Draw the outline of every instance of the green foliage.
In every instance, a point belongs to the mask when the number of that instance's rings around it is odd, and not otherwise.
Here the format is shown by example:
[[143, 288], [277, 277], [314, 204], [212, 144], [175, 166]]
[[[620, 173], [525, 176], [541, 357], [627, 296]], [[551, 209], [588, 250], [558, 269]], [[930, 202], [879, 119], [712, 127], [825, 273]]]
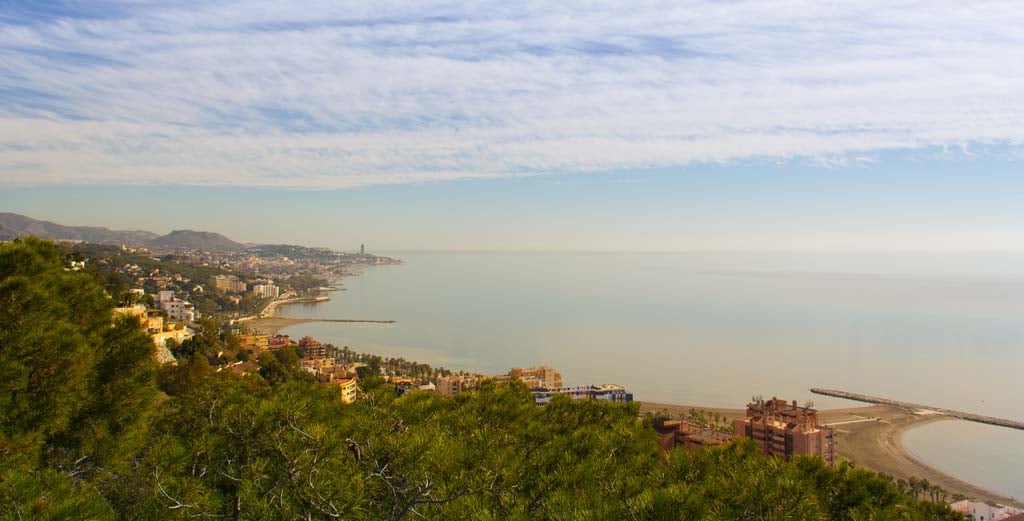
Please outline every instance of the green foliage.
[[115, 513], [108, 502], [94, 487], [87, 483], [78, 483], [67, 473], [48, 468], [38, 469], [24, 463], [20, 464], [0, 458], [0, 515], [0, 521], [19, 521], [27, 519], [66, 521], [83, 519], [98, 520], [116, 520]]
[[130, 319], [112, 320], [113, 304], [97, 278], [90, 274], [65, 271], [59, 249], [51, 243], [31, 238], [0, 246], [0, 468], [0, 517], [58, 519], [112, 517], [109, 505], [95, 490], [123, 460], [121, 455], [142, 446], [146, 435], [144, 418], [152, 411], [151, 402], [156, 393], [152, 357], [153, 345], [138, 323]]
[[153, 394], [153, 365], [148, 361], [154, 347], [137, 323], [119, 322], [112, 327], [112, 303], [97, 280], [90, 275], [65, 271], [57, 247], [51, 243], [30, 238], [0, 247], [0, 413], [0, 451], [41, 454], [48, 444], [55, 443], [60, 447], [49, 447], [75, 453], [88, 446], [108, 445], [137, 418], [137, 411], [144, 410]]
[[[365, 398], [349, 406], [340, 402], [336, 387], [317, 385], [299, 366], [293, 349], [259, 355], [260, 375], [238, 376], [211, 368], [206, 357], [231, 341], [214, 322], [206, 323], [178, 366], [161, 368], [157, 379], [150, 358], [152, 346], [135, 322], [111, 320], [111, 301], [94, 275], [63, 271], [59, 251], [51, 244], [31, 239], [0, 246], [0, 519], [345, 519], [349, 520], [454, 519], [511, 520], [699, 519], [728, 520], [837, 519], [958, 520], [959, 516], [942, 506], [904, 495], [892, 480], [845, 464], [831, 469], [818, 459], [780, 460], [761, 455], [751, 443], [736, 443], [699, 452], [660, 453], [649, 421], [639, 421], [637, 406], [556, 397], [547, 407], [536, 407], [525, 385], [484, 380], [475, 391], [450, 398], [416, 390], [399, 398], [377, 375], [362, 382]], [[926, 490], [915, 480], [913, 490]]]
[[312, 275], [293, 275], [282, 281], [281, 283], [283, 287], [301, 294], [307, 294], [320, 287], [328, 286], [328, 280]]

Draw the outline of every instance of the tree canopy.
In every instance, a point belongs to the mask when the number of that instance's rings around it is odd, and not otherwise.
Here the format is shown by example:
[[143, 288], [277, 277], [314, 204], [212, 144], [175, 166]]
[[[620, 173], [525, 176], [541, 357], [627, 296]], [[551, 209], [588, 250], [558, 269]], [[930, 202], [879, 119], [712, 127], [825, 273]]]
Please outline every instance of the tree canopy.
[[484, 381], [477, 390], [452, 397], [417, 391], [399, 397], [377, 379], [354, 405], [341, 404], [337, 388], [315, 383], [298, 371], [294, 352], [260, 357], [260, 374], [237, 376], [212, 370], [204, 352], [218, 341], [213, 327], [176, 366], [156, 370], [151, 359], [152, 345], [137, 323], [111, 320], [111, 301], [93, 275], [64, 271], [57, 247], [43, 241], [28, 239], [0, 245], [0, 490], [0, 519], [390, 519], [568, 520], [643, 519], [661, 520], [904, 519], [962, 519], [947, 508], [907, 496], [889, 479], [843, 464], [831, 469], [819, 459], [799, 458], [789, 461], [762, 456], [750, 443], [735, 443], [698, 452], [660, 452], [649, 420], [639, 418], [637, 406], [555, 398], [547, 407], [537, 408], [525, 386]]

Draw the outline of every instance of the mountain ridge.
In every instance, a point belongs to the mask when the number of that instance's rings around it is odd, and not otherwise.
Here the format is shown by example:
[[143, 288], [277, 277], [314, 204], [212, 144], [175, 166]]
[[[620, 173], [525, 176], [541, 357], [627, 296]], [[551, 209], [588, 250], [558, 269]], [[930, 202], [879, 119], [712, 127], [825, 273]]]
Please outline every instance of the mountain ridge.
[[113, 230], [104, 227], [84, 226], [69, 226], [9, 212], [0, 212], [0, 240], [10, 240], [29, 235], [56, 241], [78, 241], [94, 243], [133, 246], [143, 246], [148, 248], [173, 250], [192, 249], [211, 251], [240, 251], [252, 246], [236, 242], [219, 233], [183, 229], [173, 231], [165, 235], [143, 230]]

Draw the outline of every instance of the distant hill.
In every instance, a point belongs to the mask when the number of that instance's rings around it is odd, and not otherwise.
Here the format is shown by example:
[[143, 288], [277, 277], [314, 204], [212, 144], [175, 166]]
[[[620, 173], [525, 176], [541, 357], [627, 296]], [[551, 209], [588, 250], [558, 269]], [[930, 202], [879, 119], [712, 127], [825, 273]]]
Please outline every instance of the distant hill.
[[132, 231], [119, 231], [101, 227], [77, 226], [66, 226], [47, 221], [38, 220], [19, 214], [0, 212], [0, 240], [8, 240], [29, 235], [56, 241], [67, 240], [103, 244], [141, 246], [159, 250], [198, 250], [216, 252], [226, 252], [244, 250], [250, 246], [235, 242], [218, 233], [187, 230], [176, 230], [166, 235], [162, 236], [152, 232], [140, 230]]
[[36, 220], [19, 214], [0, 212], [0, 240], [10, 240], [15, 238], [29, 235], [57, 241], [63, 240], [88, 242], [101, 244], [128, 245], [143, 245], [159, 237], [156, 233], [140, 230], [132, 231], [121, 231], [100, 227], [78, 226], [66, 226], [47, 221]]
[[175, 230], [168, 234], [149, 241], [146, 245], [152, 249], [173, 250], [189, 249], [216, 252], [240, 251], [248, 247], [243, 244], [237, 243], [218, 233], [187, 230]]

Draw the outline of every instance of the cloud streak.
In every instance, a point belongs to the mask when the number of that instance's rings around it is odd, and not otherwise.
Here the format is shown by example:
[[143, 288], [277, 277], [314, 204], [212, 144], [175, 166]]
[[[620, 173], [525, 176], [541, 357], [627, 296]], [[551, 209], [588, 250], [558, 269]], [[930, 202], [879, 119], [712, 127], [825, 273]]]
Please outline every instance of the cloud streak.
[[333, 188], [471, 178], [595, 172], [748, 160], [820, 157], [835, 160], [877, 151], [998, 144], [1016, 150], [1024, 143], [1024, 12], [1013, 2], [863, 2], [840, 5], [790, 1], [688, 2], [470, 3], [434, 1], [354, 3], [311, 1], [298, 5], [266, 0], [185, 3], [153, 1], [51, 4], [45, 9], [17, 0], [0, 6], [0, 182], [7, 184], [95, 183], [227, 185], [304, 188]]

